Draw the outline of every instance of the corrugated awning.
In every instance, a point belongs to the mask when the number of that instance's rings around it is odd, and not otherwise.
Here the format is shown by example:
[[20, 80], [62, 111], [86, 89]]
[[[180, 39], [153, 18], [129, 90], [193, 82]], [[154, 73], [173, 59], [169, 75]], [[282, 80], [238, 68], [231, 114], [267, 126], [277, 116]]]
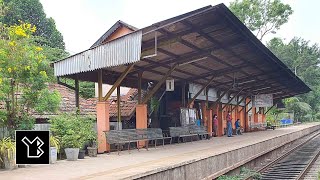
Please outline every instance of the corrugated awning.
[[84, 72], [93, 71], [98, 69], [118, 66], [133, 63], [139, 61], [141, 56], [142, 31], [137, 31], [127, 35], [104, 44], [90, 49], [74, 55], [60, 61], [54, 62], [54, 75], [58, 77], [63, 76]]

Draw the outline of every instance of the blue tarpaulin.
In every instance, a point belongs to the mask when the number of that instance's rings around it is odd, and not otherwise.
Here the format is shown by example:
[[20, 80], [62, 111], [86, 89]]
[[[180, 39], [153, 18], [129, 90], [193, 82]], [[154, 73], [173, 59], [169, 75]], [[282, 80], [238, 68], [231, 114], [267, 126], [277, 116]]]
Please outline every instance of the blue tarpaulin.
[[288, 125], [293, 124], [293, 120], [291, 119], [282, 119], [281, 121], [280, 119], [280, 124], [283, 125]]

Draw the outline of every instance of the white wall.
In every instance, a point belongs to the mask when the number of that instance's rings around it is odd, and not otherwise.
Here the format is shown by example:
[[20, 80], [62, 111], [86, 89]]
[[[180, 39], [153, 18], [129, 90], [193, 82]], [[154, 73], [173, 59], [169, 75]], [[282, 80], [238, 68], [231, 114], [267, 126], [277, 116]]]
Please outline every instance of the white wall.
[[[105, 96], [107, 92], [111, 89], [112, 85], [107, 84], [103, 84], [102, 87], [102, 91], [103, 91], [102, 95]], [[120, 95], [124, 95], [128, 93], [127, 92], [131, 89], [126, 87], [121, 87], [120, 90]], [[98, 83], [95, 83], [95, 97], [98, 97]], [[115, 89], [111, 96], [116, 96], [117, 91]]]

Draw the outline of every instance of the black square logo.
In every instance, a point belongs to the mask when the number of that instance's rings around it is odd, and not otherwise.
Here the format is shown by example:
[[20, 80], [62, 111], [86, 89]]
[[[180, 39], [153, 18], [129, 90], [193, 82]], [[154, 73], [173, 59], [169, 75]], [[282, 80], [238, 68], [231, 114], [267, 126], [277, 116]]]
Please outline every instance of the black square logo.
[[45, 131], [23, 130], [17, 130], [16, 133], [16, 164], [49, 164], [49, 150], [50, 146], [49, 135], [49, 131]]

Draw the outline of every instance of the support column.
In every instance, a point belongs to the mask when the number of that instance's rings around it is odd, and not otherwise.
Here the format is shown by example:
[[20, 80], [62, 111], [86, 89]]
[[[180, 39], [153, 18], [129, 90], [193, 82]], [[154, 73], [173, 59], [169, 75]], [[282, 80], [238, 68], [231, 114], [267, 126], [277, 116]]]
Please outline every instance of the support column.
[[201, 102], [201, 108], [202, 112], [203, 124], [205, 126], [207, 126], [207, 118], [208, 120], [207, 115], [207, 111], [205, 110], [207, 110], [206, 106], [206, 102]]
[[213, 116], [213, 112], [212, 109], [207, 109], [207, 121], [208, 119], [207, 125], [207, 129], [208, 133], [211, 133], [212, 135], [213, 127], [213, 121], [212, 123], [213, 119], [212, 120]]
[[217, 103], [215, 107], [215, 114], [217, 114], [218, 120], [218, 129], [217, 136], [223, 136], [224, 129], [223, 128], [223, 119], [221, 103]]
[[[147, 104], [138, 104], [136, 107], [136, 129], [143, 129], [147, 128]], [[141, 147], [145, 146], [146, 141], [139, 141], [139, 146]]]
[[254, 123], [258, 123], [258, 115], [259, 115], [256, 110], [256, 107], [253, 107], [252, 110], [253, 119]]
[[120, 91], [120, 86], [118, 86], [117, 89], [117, 118], [118, 124], [117, 122], [118, 126], [117, 129], [120, 130], [121, 118], [121, 106], [120, 108], [121, 104]]
[[138, 75], [138, 104], [141, 104], [142, 100], [142, 91], [141, 93], [142, 86], [141, 88], [142, 84], [142, 76], [143, 72], [139, 72]]
[[250, 123], [252, 116], [250, 117], [248, 112], [247, 112], [249, 108], [248, 109], [248, 105], [250, 100], [251, 99], [247, 98], [246, 99], [245, 103], [246, 102], [243, 112], [246, 119], [245, 124], [245, 132], [248, 132], [250, 129]]
[[261, 113], [262, 115], [262, 122], [265, 123], [266, 121], [266, 120], [265, 107], [264, 109], [263, 107], [263, 112]]
[[106, 138], [104, 131], [108, 131], [110, 130], [109, 119], [109, 109], [110, 105], [109, 102], [97, 102], [96, 108], [97, 118], [97, 128], [98, 138], [98, 153], [102, 153], [110, 151], [110, 147], [108, 143], [107, 145]]

